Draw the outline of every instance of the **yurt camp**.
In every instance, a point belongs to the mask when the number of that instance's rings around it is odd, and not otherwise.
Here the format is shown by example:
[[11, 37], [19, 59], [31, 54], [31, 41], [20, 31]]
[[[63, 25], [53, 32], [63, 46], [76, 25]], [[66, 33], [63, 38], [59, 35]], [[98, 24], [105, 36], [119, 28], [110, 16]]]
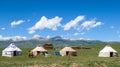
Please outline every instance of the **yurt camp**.
[[111, 45], [107, 45], [100, 51], [98, 56], [101, 57], [117, 57], [118, 55], [117, 51], [110, 46]]
[[19, 56], [22, 55], [22, 50], [19, 48], [13, 43], [12, 42], [9, 46], [2, 51], [2, 56], [11, 57], [15, 56]]
[[64, 47], [64, 48], [60, 50], [60, 55], [63, 56], [76, 56], [77, 55], [76, 50], [72, 49], [74, 48], [68, 47]]
[[34, 56], [41, 55], [45, 55], [46, 52], [48, 55], [48, 51], [44, 48], [40, 46], [36, 46], [38, 47], [35, 47], [32, 51], [34, 55]]

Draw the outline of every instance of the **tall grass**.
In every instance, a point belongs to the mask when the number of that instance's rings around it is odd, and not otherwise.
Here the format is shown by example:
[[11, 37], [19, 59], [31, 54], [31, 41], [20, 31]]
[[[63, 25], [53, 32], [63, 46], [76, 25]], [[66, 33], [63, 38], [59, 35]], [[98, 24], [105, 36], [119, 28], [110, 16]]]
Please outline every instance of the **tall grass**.
[[[23, 55], [22, 56], [10, 57], [12, 58], [7, 57], [3, 57], [1, 56], [0, 59], [0, 67], [120, 67], [120, 57], [110, 57], [106, 58], [102, 57], [98, 57], [98, 55], [99, 51], [106, 45], [90, 45], [92, 46], [85, 46], [88, 47], [92, 48], [89, 50], [78, 50], [77, 52], [77, 56], [74, 57], [70, 56], [65, 56], [63, 57], [59, 56], [55, 56], [54, 53], [56, 51], [51, 50], [50, 52], [49, 50], [50, 57], [38, 56], [34, 58], [29, 58], [28, 55], [27, 56], [29, 50], [31, 50], [31, 48], [22, 48], [23, 52]], [[115, 49], [116, 49], [116, 52], [117, 50], [120, 55], [120, 45], [110, 45]], [[0, 51], [4, 50], [2, 49], [0, 49]], [[1, 52], [0, 53], [1, 54]]]

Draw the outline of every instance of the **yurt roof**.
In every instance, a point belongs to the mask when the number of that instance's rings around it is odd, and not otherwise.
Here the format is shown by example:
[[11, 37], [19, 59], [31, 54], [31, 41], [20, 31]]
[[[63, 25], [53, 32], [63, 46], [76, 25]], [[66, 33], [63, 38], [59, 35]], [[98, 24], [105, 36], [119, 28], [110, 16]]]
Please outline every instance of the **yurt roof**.
[[100, 52], [117, 52], [117, 51], [113, 49], [110, 45], [106, 45]]
[[21, 49], [17, 47], [14, 43], [11, 43], [8, 47], [3, 50], [4, 51], [23, 51]]
[[31, 51], [48, 51], [46, 49], [40, 46], [38, 46]]
[[65, 47], [59, 51], [77, 51], [73, 49], [74, 48], [68, 47]]

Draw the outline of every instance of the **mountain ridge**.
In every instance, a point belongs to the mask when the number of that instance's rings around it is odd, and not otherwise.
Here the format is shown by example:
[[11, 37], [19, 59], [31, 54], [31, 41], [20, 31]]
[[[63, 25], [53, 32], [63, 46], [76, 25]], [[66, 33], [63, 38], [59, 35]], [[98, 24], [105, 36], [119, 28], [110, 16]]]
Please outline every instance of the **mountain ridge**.
[[26, 47], [24, 48], [29, 47], [34, 47], [38, 45], [42, 46], [43, 45], [47, 43], [51, 43], [55, 46], [67, 46], [65, 45], [73, 46], [88, 45], [93, 45], [97, 44], [95, 45], [99, 44], [97, 45], [108, 44], [120, 44], [120, 42], [118, 41], [105, 41], [95, 40], [91, 40], [85, 39], [87, 40], [83, 39], [71, 39], [63, 38], [59, 36], [55, 36], [55, 37], [48, 38], [38, 37], [40, 38], [35, 38], [27, 40], [17, 41], [10, 40], [0, 41], [0, 46], [1, 48], [4, 47], [8, 46], [10, 43], [14, 43], [19, 47]]

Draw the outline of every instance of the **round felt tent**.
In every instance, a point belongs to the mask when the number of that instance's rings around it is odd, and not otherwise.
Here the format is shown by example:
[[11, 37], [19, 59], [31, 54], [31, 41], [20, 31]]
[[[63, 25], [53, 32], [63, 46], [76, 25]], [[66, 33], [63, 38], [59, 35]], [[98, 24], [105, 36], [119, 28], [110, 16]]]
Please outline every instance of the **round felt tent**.
[[100, 51], [98, 56], [101, 57], [117, 57], [118, 55], [117, 51], [113, 49], [110, 45], [107, 45]]
[[12, 57], [13, 56], [18, 56], [22, 55], [22, 50], [19, 48], [13, 43], [12, 42], [9, 46], [2, 51], [2, 56]]
[[74, 48], [68, 47], [64, 47], [64, 48], [60, 50], [61, 57], [62, 56], [76, 56], [77, 55], [76, 50], [72, 49]]
[[49, 52], [44, 48], [40, 46], [37, 46], [37, 47], [32, 50], [32, 51], [35, 56], [40, 55], [46, 55], [44, 54]]

